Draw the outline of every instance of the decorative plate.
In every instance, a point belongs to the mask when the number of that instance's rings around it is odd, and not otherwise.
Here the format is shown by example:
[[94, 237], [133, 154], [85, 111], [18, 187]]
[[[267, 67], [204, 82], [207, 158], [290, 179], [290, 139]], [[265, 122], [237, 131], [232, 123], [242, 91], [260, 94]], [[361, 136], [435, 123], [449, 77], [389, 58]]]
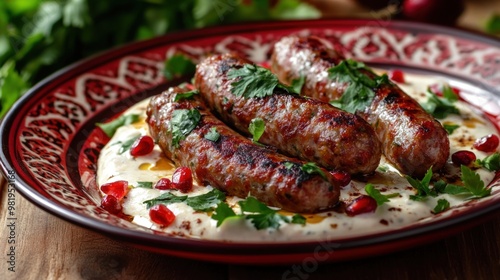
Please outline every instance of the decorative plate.
[[[100, 200], [95, 180], [97, 159], [100, 151], [108, 139], [95, 127], [95, 123], [110, 118], [146, 97], [156, 94], [177, 81], [166, 81], [162, 74], [163, 60], [179, 50], [196, 58], [207, 52], [223, 53], [231, 51], [239, 53], [258, 63], [267, 60], [272, 44], [282, 36], [289, 34], [314, 34], [324, 37], [343, 50], [346, 55], [379, 67], [395, 66], [423, 73], [433, 73], [452, 78], [479, 89], [477, 94], [466, 99], [483, 109], [497, 127], [500, 120], [500, 41], [493, 39], [449, 28], [406, 22], [378, 22], [362, 20], [314, 20], [247, 24], [188, 31], [128, 45], [72, 65], [54, 74], [38, 84], [19, 100], [5, 118], [1, 126], [1, 162], [3, 171], [21, 194], [39, 207], [70, 222], [88, 228], [147, 250], [195, 259], [233, 263], [278, 264], [308, 261], [334, 261], [365, 257], [399, 250], [438, 239], [478, 224], [500, 207], [500, 191], [494, 191], [490, 197], [475, 201], [453, 210], [450, 214], [424, 220], [409, 226], [381, 234], [371, 234], [339, 239], [269, 244], [212, 241], [170, 236], [150, 230], [109, 214], [99, 206]], [[499, 185], [500, 179], [498, 175], [491, 184]]]

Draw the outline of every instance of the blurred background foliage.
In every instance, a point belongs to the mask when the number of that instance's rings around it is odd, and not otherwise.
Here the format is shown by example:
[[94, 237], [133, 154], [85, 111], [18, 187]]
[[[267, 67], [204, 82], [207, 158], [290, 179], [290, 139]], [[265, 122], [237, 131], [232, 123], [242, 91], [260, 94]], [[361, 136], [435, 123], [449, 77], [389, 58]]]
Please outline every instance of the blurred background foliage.
[[297, 0], [145, 0], [0, 0], [0, 117], [2, 117], [11, 105], [29, 88], [37, 82], [56, 71], [71, 63], [98, 52], [133, 41], [143, 40], [175, 31], [231, 23], [265, 20], [318, 18], [321, 14], [315, 7]]

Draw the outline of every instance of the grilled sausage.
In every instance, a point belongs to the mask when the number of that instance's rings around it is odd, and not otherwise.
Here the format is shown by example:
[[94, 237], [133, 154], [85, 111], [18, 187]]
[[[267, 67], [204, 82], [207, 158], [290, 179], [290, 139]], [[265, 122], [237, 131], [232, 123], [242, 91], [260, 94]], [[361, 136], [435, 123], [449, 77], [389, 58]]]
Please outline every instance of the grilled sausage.
[[[378, 137], [382, 143], [383, 153], [388, 160], [399, 170], [403, 173], [411, 176], [422, 177], [431, 166], [434, 171], [441, 169], [447, 161], [450, 153], [449, 140], [446, 132], [442, 125], [423, 109], [416, 101], [401, 90], [397, 85], [391, 83], [382, 85], [374, 89], [375, 96], [369, 107], [356, 113], [362, 117], [374, 128]], [[271, 58], [272, 70], [284, 84], [290, 84], [292, 80], [305, 75], [305, 85], [302, 89], [302, 94], [327, 102], [340, 99], [347, 85], [328, 78], [328, 69], [340, 63], [345, 59], [341, 55], [330, 48], [321, 39], [314, 37], [302, 37], [291, 36], [283, 38], [275, 44]], [[365, 71], [362, 73], [372, 78], [377, 75], [370, 71]]]
[[[174, 101], [176, 95], [185, 91], [179, 88], [170, 88], [169, 90], [152, 98], [147, 109], [147, 121], [151, 135], [160, 146], [163, 152], [178, 165], [190, 167], [197, 181], [203, 185], [210, 185], [223, 191], [230, 195], [244, 198], [251, 195], [266, 204], [295, 212], [312, 213], [335, 206], [339, 198], [339, 184], [328, 171], [321, 169], [322, 174], [308, 172], [302, 169], [304, 162], [284, 156], [274, 151], [255, 144], [250, 140], [235, 132], [211, 114], [199, 97], [195, 96], [189, 99]], [[176, 110], [197, 110], [201, 116], [195, 128], [176, 144], [173, 143], [172, 118]], [[218, 139], [210, 140], [204, 137], [214, 128], [219, 135]]]
[[215, 55], [207, 58], [198, 65], [195, 75], [195, 85], [199, 90], [208, 106], [218, 114], [222, 120], [234, 127], [240, 132], [250, 136], [248, 128], [253, 118], [259, 118], [265, 121], [266, 128], [258, 142], [275, 147], [282, 153], [308, 161], [313, 161], [328, 169], [342, 170], [352, 174], [370, 174], [378, 167], [381, 155], [381, 145], [376, 136], [372, 127], [359, 117], [336, 108], [327, 103], [304, 97], [276, 88], [271, 96], [246, 98], [242, 96], [239, 97], [232, 93], [233, 85], [239, 78], [228, 78], [229, 69], [237, 69], [252, 63], [231, 53], [225, 55]]

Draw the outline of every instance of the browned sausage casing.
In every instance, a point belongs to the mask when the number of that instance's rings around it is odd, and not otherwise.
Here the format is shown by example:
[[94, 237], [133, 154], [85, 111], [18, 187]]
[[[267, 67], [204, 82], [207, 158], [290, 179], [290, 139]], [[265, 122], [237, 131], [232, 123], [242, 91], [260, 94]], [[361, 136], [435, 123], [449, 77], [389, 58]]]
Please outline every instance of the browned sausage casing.
[[[375, 128], [378, 137], [382, 143], [383, 153], [388, 160], [403, 173], [411, 176], [422, 177], [431, 166], [434, 171], [441, 169], [447, 161], [450, 151], [448, 136], [442, 125], [429, 114], [412, 98], [405, 93], [395, 84], [387, 84], [375, 89], [375, 97], [369, 107], [365, 111], [357, 113]], [[329, 79], [327, 70], [345, 59], [339, 54], [327, 46], [325, 42], [315, 37], [301, 37], [291, 36], [283, 38], [275, 44], [271, 58], [272, 70], [284, 84], [290, 84], [292, 80], [304, 75], [306, 82], [302, 90], [302, 94], [327, 102], [340, 99], [347, 85]], [[366, 75], [373, 77], [373, 73], [366, 71]]]
[[266, 125], [265, 131], [259, 142], [275, 147], [285, 154], [305, 160], [315, 162], [328, 169], [334, 169], [343, 170], [352, 174], [367, 174], [373, 172], [378, 166], [381, 155], [381, 145], [376, 136], [373, 128], [360, 117], [338, 109], [327, 103], [278, 90], [270, 96], [259, 98], [252, 98], [238, 97], [231, 92], [233, 84], [237, 79], [229, 79], [227, 74], [230, 69], [236, 69], [252, 62], [232, 54], [210, 56], [198, 65], [195, 76], [195, 84], [209, 107], [213, 109], [220, 116], [222, 120], [234, 127], [243, 134], [250, 135], [248, 129], [249, 125], [254, 118], [262, 118]]
[[[189, 100], [174, 101], [175, 94], [185, 91], [179, 88], [172, 88], [167, 91], [152, 98], [147, 110], [147, 121], [152, 137], [160, 146], [164, 153], [178, 165], [190, 167], [195, 177], [200, 184], [213, 186], [231, 195], [243, 198], [251, 195], [266, 204], [295, 212], [312, 213], [335, 206], [339, 198], [339, 185], [327, 171], [323, 169], [326, 180], [318, 174], [308, 174], [301, 169], [304, 162], [284, 156], [266, 148], [257, 145], [232, 130], [214, 116], [210, 112], [197, 96]], [[180, 109], [195, 109], [200, 112], [201, 118], [198, 124], [176, 148], [172, 146], [172, 134], [168, 128], [174, 111]], [[215, 142], [204, 137], [214, 127], [221, 137]]]

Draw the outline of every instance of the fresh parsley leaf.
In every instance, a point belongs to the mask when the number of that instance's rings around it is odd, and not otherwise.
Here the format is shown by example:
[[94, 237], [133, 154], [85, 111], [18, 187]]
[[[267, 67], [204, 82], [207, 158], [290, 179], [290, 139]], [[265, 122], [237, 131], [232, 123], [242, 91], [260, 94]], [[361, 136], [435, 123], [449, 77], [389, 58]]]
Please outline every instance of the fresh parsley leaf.
[[485, 27], [485, 31], [491, 34], [496, 34], [500, 33], [500, 15], [498, 14], [493, 14], [488, 20], [486, 23]]
[[196, 65], [191, 59], [186, 56], [182, 54], [175, 54], [166, 60], [164, 64], [164, 76], [169, 80], [179, 77], [184, 76], [193, 76], [196, 70]]
[[453, 124], [449, 124], [445, 123], [444, 122], [443, 127], [447, 132], [448, 135], [451, 135], [456, 129], [460, 127], [459, 125]]
[[144, 181], [138, 181], [136, 186], [135, 187], [139, 188], [143, 188], [152, 189], [153, 188], [153, 184], [152, 182]]
[[295, 163], [287, 161], [288, 162], [284, 162], [283, 165], [284, 165], [286, 169], [291, 169], [295, 164]]
[[201, 115], [199, 111], [195, 109], [179, 109], [172, 112], [172, 118], [170, 122], [170, 130], [172, 134], [173, 139], [172, 140], [172, 144], [175, 148], [179, 147], [179, 142], [185, 138], [198, 124], [201, 118]]
[[293, 79], [290, 86], [293, 91], [293, 92], [298, 93], [300, 94], [305, 83], [305, 76], [303, 75], [302, 74], [299, 78], [295, 79]]
[[460, 113], [453, 103], [457, 101], [458, 98], [451, 88], [448, 90], [445, 89], [450, 86], [443, 86], [443, 98], [438, 97], [434, 92], [433, 93], [429, 87], [427, 94], [428, 98], [426, 102], [421, 104], [424, 109], [430, 114], [439, 119], [442, 119], [451, 114], [455, 114], [459, 115]]
[[197, 90], [193, 90], [189, 91], [181, 93], [177, 93], [174, 98], [175, 103], [176, 102], [185, 99], [189, 99], [193, 97], [194, 95], [199, 94], [199, 91]]
[[390, 200], [388, 199], [399, 195], [398, 193], [394, 193], [389, 195], [385, 195], [381, 194], [379, 190], [375, 189], [375, 187], [371, 184], [370, 183], [365, 186], [365, 190], [367, 194], [373, 198], [374, 198], [377, 203], [378, 206], [380, 206], [384, 204], [385, 202], [389, 202]]
[[245, 200], [237, 202], [241, 208], [242, 212], [249, 212], [253, 214], [246, 214], [245, 218], [250, 220], [257, 230], [261, 229], [272, 228], [279, 229], [281, 222], [289, 223], [290, 219], [287, 217], [278, 213], [276, 210], [270, 208], [253, 197], [249, 196]]
[[440, 213], [450, 208], [450, 202], [445, 199], [439, 199], [437, 202], [437, 204], [432, 211], [435, 215], [436, 214]]
[[143, 202], [146, 206], [148, 209], [157, 204], [169, 204], [183, 202], [187, 199], [187, 196], [177, 196], [170, 192], [166, 192], [157, 197], [153, 199], [147, 200]]
[[[347, 86], [340, 100], [330, 102], [335, 106], [339, 107], [344, 110], [351, 113], [355, 113], [356, 111], [363, 110], [370, 105], [375, 95], [374, 88], [375, 88], [381, 85], [390, 83], [387, 75], [377, 76], [363, 63], [352, 60], [346, 60], [331, 68], [328, 71], [330, 79], [335, 80], [339, 83], [346, 83]], [[362, 72], [368, 72], [373, 74], [374, 79]]]
[[306, 219], [305, 217], [299, 214], [296, 214], [292, 216], [292, 218], [291, 223], [296, 224], [305, 225], [307, 220]]
[[219, 227], [224, 221], [226, 218], [237, 216], [235, 212], [234, 212], [232, 208], [230, 208], [228, 204], [224, 202], [222, 202], [217, 205], [211, 218], [217, 221], [217, 222], [216, 226]]
[[476, 164], [485, 168], [489, 170], [490, 171], [496, 171], [500, 170], [500, 153], [496, 152], [486, 157], [482, 160], [478, 159], [476, 160]]
[[209, 140], [213, 142], [217, 142], [220, 137], [220, 135], [217, 130], [216, 127], [211, 127], [208, 133], [205, 134], [204, 138]]
[[108, 137], [112, 137], [116, 131], [119, 127], [131, 124], [136, 122], [140, 119], [138, 114], [130, 114], [126, 115], [122, 115], [116, 119], [110, 122], [104, 123], [96, 123], [96, 125], [102, 129]]
[[260, 118], [255, 118], [253, 119], [252, 119], [249, 125], [249, 132], [251, 133], [253, 142], [258, 142], [258, 141], [263, 134], [265, 130], [266, 125], [264, 121]]
[[235, 81], [231, 83], [232, 87], [231, 91], [236, 97], [253, 98], [260, 98], [268, 96], [271, 96], [276, 88], [281, 88], [289, 92], [292, 89], [281, 84], [276, 76], [272, 72], [265, 68], [251, 64], [245, 64], [242, 68], [231, 68], [227, 73], [227, 77], [230, 79], [234, 79]]
[[118, 149], [118, 154], [120, 154], [120, 155], [129, 150], [134, 143], [141, 135], [137, 135], [129, 139], [124, 142], [119, 141], [118, 143], [121, 143], [121, 146], [119, 150]]
[[422, 201], [423, 200], [428, 196], [436, 196], [437, 194], [430, 189], [430, 181], [432, 177], [433, 173], [432, 172], [432, 168], [429, 168], [426, 173], [423, 179], [421, 180], [415, 179], [409, 176], [406, 176], [407, 181], [414, 187], [417, 191], [416, 195], [411, 195], [410, 198], [412, 200]]
[[309, 162], [302, 165], [301, 170], [308, 174], [319, 174], [324, 180], [328, 180], [327, 176], [326, 175], [323, 170], [319, 167], [313, 162]]
[[170, 204], [175, 203], [184, 202], [195, 210], [198, 211], [207, 211], [212, 210], [215, 206], [221, 204], [225, 199], [225, 194], [217, 189], [212, 189], [212, 190], [204, 194], [196, 196], [177, 196], [170, 192], [167, 192], [153, 199], [147, 200], [143, 202], [149, 208], [157, 204]]
[[479, 175], [468, 167], [464, 165], [461, 165], [461, 169], [462, 173], [461, 178], [464, 185], [460, 186], [449, 184], [446, 187], [445, 192], [449, 194], [458, 195], [468, 195], [465, 199], [475, 199], [485, 197], [491, 195], [491, 189], [487, 188], [484, 183], [481, 179]]
[[199, 211], [209, 211], [211, 210], [225, 200], [225, 193], [217, 189], [212, 189], [212, 190], [204, 194], [196, 196], [188, 197], [186, 200], [187, 205], [191, 206], [194, 210]]

